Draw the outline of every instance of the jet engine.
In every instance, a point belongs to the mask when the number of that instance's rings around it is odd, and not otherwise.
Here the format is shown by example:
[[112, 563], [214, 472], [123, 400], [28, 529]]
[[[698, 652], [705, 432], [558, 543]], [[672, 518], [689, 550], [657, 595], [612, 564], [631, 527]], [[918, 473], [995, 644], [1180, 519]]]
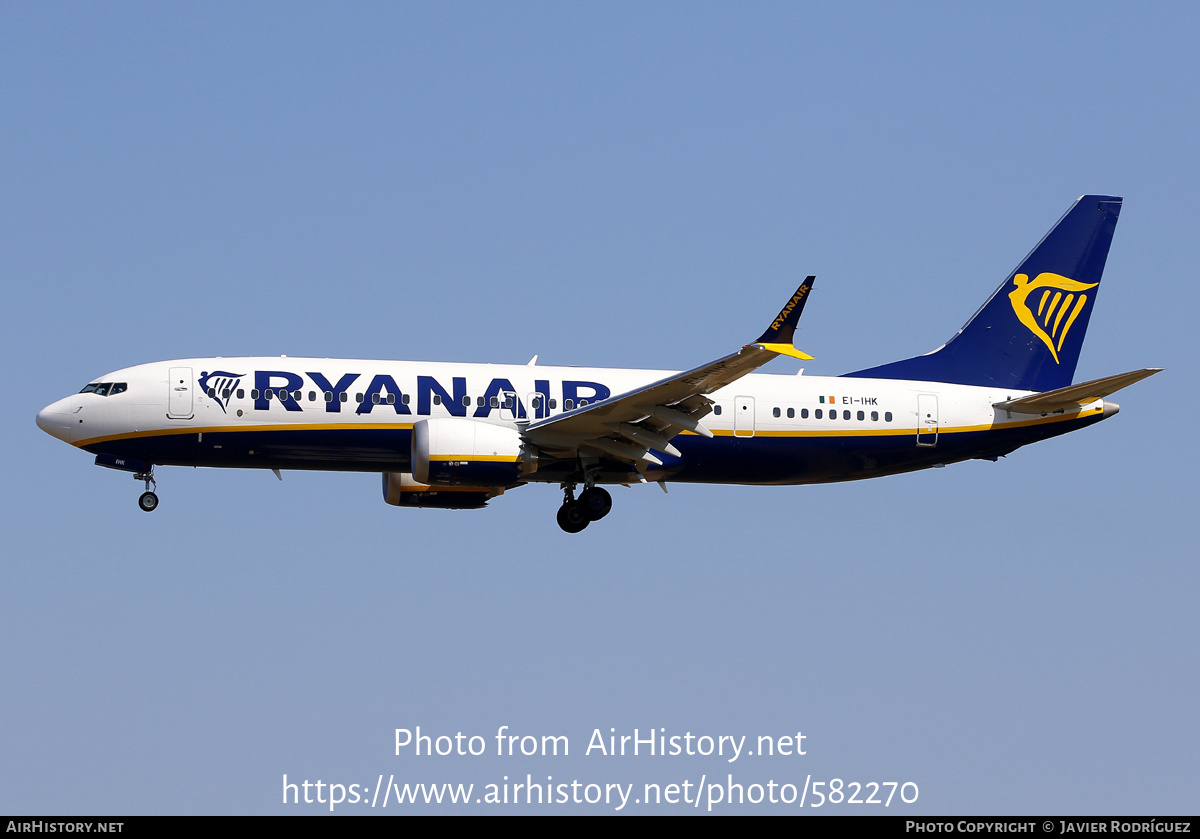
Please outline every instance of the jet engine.
[[410, 473], [383, 473], [383, 493], [385, 502], [393, 506], [410, 507], [421, 507], [447, 509], [475, 509], [484, 507], [490, 499], [503, 493], [505, 487], [443, 487], [431, 486], [417, 482]]
[[424, 484], [442, 487], [509, 487], [522, 482], [521, 475], [532, 471], [526, 461], [536, 462], [531, 453], [524, 452], [519, 432], [511, 426], [498, 425], [469, 419], [448, 417], [422, 420], [414, 423], [411, 448], [411, 460], [414, 480]]

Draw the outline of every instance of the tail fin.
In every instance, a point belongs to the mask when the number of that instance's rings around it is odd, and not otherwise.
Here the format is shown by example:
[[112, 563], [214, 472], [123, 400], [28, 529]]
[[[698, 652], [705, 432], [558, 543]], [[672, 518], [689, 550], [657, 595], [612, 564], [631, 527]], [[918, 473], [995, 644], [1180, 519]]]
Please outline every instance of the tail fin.
[[902, 379], [1003, 387], [1016, 390], [1049, 391], [1071, 384], [1122, 203], [1121, 197], [1086, 195], [1079, 199], [958, 333], [942, 347], [928, 354], [844, 375], [851, 377]]

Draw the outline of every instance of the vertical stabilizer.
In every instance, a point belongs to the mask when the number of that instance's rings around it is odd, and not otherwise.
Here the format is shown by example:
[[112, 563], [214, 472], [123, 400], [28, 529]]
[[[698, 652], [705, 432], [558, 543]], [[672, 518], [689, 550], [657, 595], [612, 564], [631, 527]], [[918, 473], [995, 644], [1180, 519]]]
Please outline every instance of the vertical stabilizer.
[[1046, 391], [1071, 385], [1123, 200], [1118, 196], [1082, 195], [980, 309], [946, 345], [928, 354], [847, 374], [851, 377], [864, 377], [932, 381], [971, 385], [993, 385], [1017, 390]]

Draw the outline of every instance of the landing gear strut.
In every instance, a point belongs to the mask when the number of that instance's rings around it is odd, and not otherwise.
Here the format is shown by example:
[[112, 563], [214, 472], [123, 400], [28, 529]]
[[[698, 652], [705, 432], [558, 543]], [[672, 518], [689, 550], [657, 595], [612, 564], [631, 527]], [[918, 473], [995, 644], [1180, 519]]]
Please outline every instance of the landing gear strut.
[[558, 525], [567, 533], [579, 533], [593, 521], [597, 521], [605, 516], [611, 511], [612, 505], [611, 495], [603, 488], [594, 486], [586, 487], [577, 500], [574, 496], [574, 484], [564, 485], [564, 501], [557, 514]]
[[152, 512], [157, 508], [159, 501], [158, 497], [155, 492], [151, 491], [152, 484], [156, 489], [156, 484], [153, 473], [153, 467], [150, 471], [146, 472], [135, 473], [133, 477], [137, 480], [144, 481], [146, 491], [138, 498], [138, 505], [141, 510], [148, 512]]

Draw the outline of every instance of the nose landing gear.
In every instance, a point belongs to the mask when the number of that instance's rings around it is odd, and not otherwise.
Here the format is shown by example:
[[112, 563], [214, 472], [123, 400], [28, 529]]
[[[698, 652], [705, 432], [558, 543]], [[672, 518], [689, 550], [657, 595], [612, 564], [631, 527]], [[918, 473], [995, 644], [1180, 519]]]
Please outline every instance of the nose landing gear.
[[564, 501], [557, 514], [557, 523], [567, 533], [579, 533], [592, 522], [601, 519], [611, 511], [612, 501], [610, 493], [601, 487], [591, 486], [586, 488], [576, 500], [574, 493], [574, 484], [566, 484], [564, 488]]
[[146, 491], [138, 498], [138, 505], [141, 510], [148, 512], [153, 512], [157, 507], [159, 503], [159, 499], [155, 492], [151, 491], [152, 484], [156, 489], [156, 484], [153, 473], [153, 467], [150, 471], [135, 473], [133, 477], [137, 480], [144, 481]]

